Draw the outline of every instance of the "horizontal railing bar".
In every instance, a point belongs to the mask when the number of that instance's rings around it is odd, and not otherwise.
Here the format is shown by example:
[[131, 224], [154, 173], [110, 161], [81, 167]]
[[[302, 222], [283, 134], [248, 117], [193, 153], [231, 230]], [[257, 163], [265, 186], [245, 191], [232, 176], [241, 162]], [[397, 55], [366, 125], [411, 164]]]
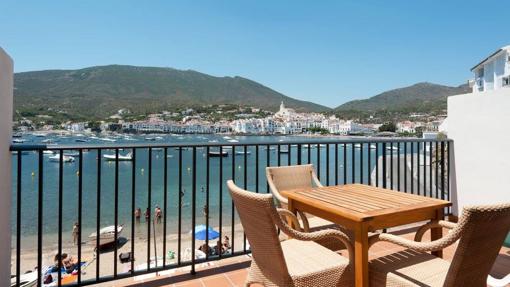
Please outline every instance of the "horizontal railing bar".
[[303, 145], [312, 144], [359, 143], [381, 143], [414, 142], [453, 142], [453, 139], [447, 139], [441, 140], [437, 139], [407, 138], [394, 138], [390, 139], [382, 138], [361, 138], [359, 139], [320, 139], [306, 140], [274, 141], [262, 141], [258, 142], [254, 141], [247, 142], [229, 143], [190, 142], [176, 143], [137, 143], [101, 144], [81, 145], [69, 144], [57, 145], [35, 144], [13, 144], [10, 148], [11, 151], [61, 150], [86, 149], [119, 149], [142, 148], [154, 148], [187, 147], [201, 147], [240, 146], [273, 145], [286, 145], [290, 144]]
[[[101, 276], [98, 280], [94, 279], [82, 280], [80, 284], [74, 283], [66, 284], [65, 286], [73, 287], [74, 286], [86, 286], [95, 284], [108, 282], [116, 280], [130, 278], [136, 276], [159, 272], [167, 270], [191, 266], [193, 264], [192, 261], [187, 261], [180, 264], [170, 264], [165, 266], [155, 267], [150, 268], [150, 270], [136, 270], [132, 272], [119, 274], [115, 277], [112, 275]], [[219, 256], [214, 257], [210, 257], [208, 260], [204, 259], [196, 259], [194, 264], [197, 264], [229, 258], [244, 255], [251, 253], [250, 251], [245, 252], [241, 251], [237, 251], [230, 254]]]

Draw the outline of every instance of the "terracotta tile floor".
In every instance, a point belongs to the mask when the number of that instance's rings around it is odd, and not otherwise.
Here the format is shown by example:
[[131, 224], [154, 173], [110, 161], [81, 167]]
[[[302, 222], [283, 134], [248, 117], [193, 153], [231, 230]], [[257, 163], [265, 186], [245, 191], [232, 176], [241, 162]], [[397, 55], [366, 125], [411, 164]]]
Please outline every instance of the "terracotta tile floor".
[[[133, 287], [179, 286], [209, 286], [213, 287], [232, 286], [243, 286], [249, 268], [251, 257], [248, 255], [244, 255], [207, 263], [200, 264], [196, 266], [197, 275], [191, 275], [188, 267], [165, 271], [158, 274], [150, 274], [136, 277], [102, 284], [101, 286], [129, 286]], [[491, 273], [495, 278], [500, 278], [510, 273], [510, 248], [502, 248]], [[371, 247], [369, 255], [371, 259], [397, 252], [404, 249], [393, 244], [384, 242], [380, 242]], [[389, 231], [412, 240], [414, 236], [414, 228], [397, 231]], [[455, 251], [455, 245], [444, 250], [444, 259], [451, 260]], [[425, 234], [425, 240], [429, 240], [428, 234]]]

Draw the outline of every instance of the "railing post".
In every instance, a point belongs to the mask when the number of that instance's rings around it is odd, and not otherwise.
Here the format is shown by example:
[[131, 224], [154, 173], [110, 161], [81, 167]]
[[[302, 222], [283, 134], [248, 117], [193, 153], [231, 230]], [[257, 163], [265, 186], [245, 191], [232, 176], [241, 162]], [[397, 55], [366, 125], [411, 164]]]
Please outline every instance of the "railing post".
[[0, 286], [10, 286], [11, 244], [11, 159], [10, 148], [12, 133], [13, 111], [13, 61], [1, 47], [0, 50], [0, 164], [2, 171], [0, 174], [0, 241], [5, 247], [0, 249]]

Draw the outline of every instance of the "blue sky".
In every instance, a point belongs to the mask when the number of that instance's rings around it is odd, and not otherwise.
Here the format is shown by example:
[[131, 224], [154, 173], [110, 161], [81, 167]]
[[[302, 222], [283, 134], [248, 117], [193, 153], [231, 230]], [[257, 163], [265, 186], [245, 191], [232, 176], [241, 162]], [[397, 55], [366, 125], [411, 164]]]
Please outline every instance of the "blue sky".
[[96, 65], [119, 64], [172, 67], [180, 69], [191, 69], [217, 76], [242, 76], [257, 81], [289, 96], [333, 107], [352, 99], [369, 97], [386, 90], [426, 81], [448, 85], [460, 85], [471, 77], [470, 68], [485, 56], [502, 46], [509, 44], [507, 7], [498, 1], [244, 1], [91, 1], [1, 1], [0, 6], [0, 44], [14, 59], [16, 72], [36, 70], [79, 68]]

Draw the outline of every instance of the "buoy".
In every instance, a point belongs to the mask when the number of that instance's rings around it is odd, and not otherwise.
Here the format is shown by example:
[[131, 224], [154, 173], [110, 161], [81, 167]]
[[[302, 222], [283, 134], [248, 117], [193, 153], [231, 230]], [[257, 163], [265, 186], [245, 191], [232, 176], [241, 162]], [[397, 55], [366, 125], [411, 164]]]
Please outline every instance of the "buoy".
[[77, 171], [76, 174], [78, 177], [80, 175], [79, 171]]
[[35, 172], [32, 172], [31, 175], [33, 178], [35, 176]]
[[241, 165], [240, 166], [239, 164], [238, 169], [241, 169]]

